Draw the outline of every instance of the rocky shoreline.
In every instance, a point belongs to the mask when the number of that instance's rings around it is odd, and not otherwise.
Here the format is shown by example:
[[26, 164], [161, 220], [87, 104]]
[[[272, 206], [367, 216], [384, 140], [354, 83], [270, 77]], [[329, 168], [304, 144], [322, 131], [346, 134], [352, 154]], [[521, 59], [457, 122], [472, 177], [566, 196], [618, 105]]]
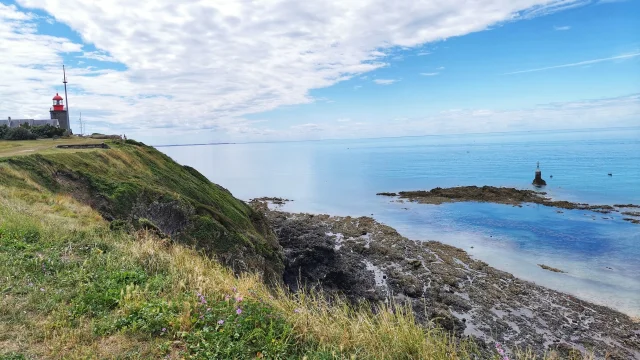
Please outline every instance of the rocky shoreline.
[[[481, 187], [475, 186], [459, 186], [461, 187], [442, 188], [438, 187], [427, 191], [422, 190], [416, 191], [402, 191], [398, 193], [383, 192], [376, 195], [382, 196], [397, 197], [401, 200], [403, 200], [425, 204], [432, 204], [437, 205], [452, 202], [487, 202], [520, 206], [524, 203], [533, 203], [556, 208], [571, 210], [573, 209], [590, 211], [607, 214], [612, 212], [620, 213], [622, 209], [627, 209], [640, 208], [640, 205], [631, 204], [601, 205], [592, 205], [584, 203], [577, 203], [560, 200], [554, 200], [546, 196], [546, 192], [530, 190], [525, 190], [503, 187], [485, 186]], [[623, 220], [636, 224], [640, 224], [640, 212], [622, 211]]]
[[473, 336], [482, 353], [489, 357], [494, 353], [494, 342], [501, 342], [511, 355], [518, 349], [528, 349], [541, 356], [553, 350], [563, 358], [593, 352], [596, 358], [619, 359], [640, 358], [640, 324], [620, 312], [524, 281], [471, 258], [463, 250], [434, 241], [412, 241], [398, 234], [395, 230], [368, 217], [357, 218], [307, 214], [295, 214], [269, 209], [267, 202], [255, 200], [250, 204], [265, 214], [284, 250], [285, 260], [284, 282], [294, 291], [302, 284], [319, 287], [328, 292], [342, 294], [354, 302], [366, 301], [375, 302], [392, 300], [396, 303], [410, 305], [421, 323], [436, 323], [460, 337]]

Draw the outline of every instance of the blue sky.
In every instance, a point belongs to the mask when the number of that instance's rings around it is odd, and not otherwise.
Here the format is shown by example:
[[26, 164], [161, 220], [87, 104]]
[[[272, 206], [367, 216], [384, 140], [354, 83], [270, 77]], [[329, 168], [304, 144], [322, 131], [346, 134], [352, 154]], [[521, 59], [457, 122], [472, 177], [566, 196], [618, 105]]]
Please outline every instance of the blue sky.
[[303, 4], [285, 0], [278, 4], [255, 2], [250, 9], [243, 2], [206, 6], [160, 1], [133, 5], [117, 0], [88, 4], [78, 0], [0, 0], [0, 39], [13, 59], [0, 58], [0, 69], [12, 86], [0, 86], [0, 95], [7, 100], [0, 104], [0, 117], [46, 117], [51, 95], [61, 90], [59, 69], [64, 62], [69, 70], [71, 122], [82, 112], [88, 131], [123, 133], [155, 144], [218, 141], [260, 141], [366, 137], [610, 127], [640, 125], [640, 1], [554, 0], [493, 0], [470, 2], [453, 0], [445, 5], [427, 1], [392, 4], [374, 0], [359, 8], [331, 1]]

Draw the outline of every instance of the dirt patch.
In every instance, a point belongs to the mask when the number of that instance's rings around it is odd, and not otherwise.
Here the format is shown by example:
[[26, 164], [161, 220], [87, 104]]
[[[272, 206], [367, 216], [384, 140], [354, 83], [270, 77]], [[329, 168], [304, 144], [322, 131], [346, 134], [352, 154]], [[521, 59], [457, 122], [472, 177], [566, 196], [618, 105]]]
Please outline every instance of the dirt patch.
[[62, 171], [57, 171], [53, 174], [53, 178], [60, 187], [62, 191], [61, 192], [69, 194], [77, 201], [87, 205], [98, 211], [105, 219], [110, 221], [114, 219], [110, 214], [110, 206], [109, 201], [99, 194], [96, 194], [91, 188], [89, 181], [80, 175], [72, 172]]

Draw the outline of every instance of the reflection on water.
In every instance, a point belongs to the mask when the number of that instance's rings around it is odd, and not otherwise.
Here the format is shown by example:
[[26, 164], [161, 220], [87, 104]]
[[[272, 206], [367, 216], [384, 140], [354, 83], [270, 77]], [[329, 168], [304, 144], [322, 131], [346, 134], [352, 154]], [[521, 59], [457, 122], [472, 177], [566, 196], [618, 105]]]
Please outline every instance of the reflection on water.
[[[388, 198], [374, 196], [377, 192], [422, 189], [463, 185], [488, 185], [527, 188], [532, 180], [536, 162], [540, 161], [543, 174], [548, 184], [546, 191], [552, 196], [566, 200], [608, 204], [640, 202], [640, 128], [617, 131], [448, 136], [384, 139], [248, 144], [159, 148], [178, 162], [195, 167], [211, 180], [229, 189], [235, 196], [245, 200], [262, 196], [279, 196], [296, 200], [286, 206], [286, 210], [358, 216], [371, 215], [410, 238], [437, 240], [463, 248], [474, 256], [519, 277], [638, 315], [640, 309], [640, 226], [621, 221], [619, 217], [581, 211], [565, 211], [559, 215], [555, 209], [532, 205], [521, 208], [504, 205], [461, 203], [436, 206], [397, 203]], [[569, 274], [558, 274], [539, 269], [538, 262], [565, 270]]]

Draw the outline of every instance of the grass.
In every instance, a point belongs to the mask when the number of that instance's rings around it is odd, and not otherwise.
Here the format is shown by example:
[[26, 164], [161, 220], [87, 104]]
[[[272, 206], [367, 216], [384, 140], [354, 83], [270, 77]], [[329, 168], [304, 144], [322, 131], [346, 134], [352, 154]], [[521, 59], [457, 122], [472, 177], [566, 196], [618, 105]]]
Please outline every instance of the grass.
[[[75, 144], [91, 144], [103, 142], [105, 140], [100, 140], [76, 137], [70, 137], [72, 138], [56, 139], [57, 140], [49, 139], [14, 141], [0, 140], [0, 157], [28, 155], [36, 153], [44, 154], [69, 152], [69, 150], [61, 149], [57, 149], [56, 146], [63, 144], [68, 145]], [[92, 150], [78, 150], [81, 151], [94, 151]]]
[[[393, 305], [381, 305], [375, 314], [368, 305], [353, 306], [338, 298], [331, 298], [318, 293], [290, 293], [278, 286], [266, 285], [263, 276], [255, 272], [235, 273], [207, 253], [208, 247], [158, 235], [152, 222], [136, 230], [123, 221], [109, 223], [80, 197], [69, 194], [50, 178], [55, 171], [68, 171], [80, 174], [103, 196], [113, 198], [131, 188], [137, 191], [153, 191], [193, 205], [211, 208], [195, 215], [212, 227], [201, 226], [203, 242], [208, 231], [218, 231], [221, 222], [208, 211], [214, 211], [225, 216], [223, 240], [232, 242], [258, 239], [269, 232], [253, 212], [225, 190], [210, 183], [194, 170], [178, 165], [153, 149], [129, 143], [120, 145], [109, 151], [50, 153], [0, 159], [0, 359], [76, 359], [99, 358], [128, 359], [166, 358], [171, 359], [453, 359], [479, 358], [475, 343], [456, 339], [437, 327], [424, 327], [417, 324], [410, 309]], [[522, 352], [514, 358], [535, 359], [534, 355]]]
[[[180, 226], [179, 236], [175, 236], [174, 240], [194, 246], [222, 259], [234, 259], [245, 267], [235, 270], [248, 270], [262, 272], [267, 278], [275, 279], [283, 267], [282, 257], [277, 246], [277, 240], [262, 217], [243, 202], [235, 198], [225, 189], [212, 183], [192, 168], [177, 164], [164, 154], [151, 147], [130, 140], [125, 143], [118, 141], [107, 141], [111, 149], [99, 149], [88, 151], [60, 151], [36, 153], [29, 156], [0, 157], [0, 183], [15, 187], [35, 194], [44, 191], [73, 194], [76, 199], [99, 208], [103, 217], [128, 222], [135, 228], [159, 228], [168, 233]], [[144, 209], [155, 208], [152, 213]]]
[[189, 247], [157, 237], [153, 232], [141, 231], [132, 233], [109, 230], [108, 224], [93, 210], [70, 197], [45, 191], [35, 194], [0, 185], [0, 359], [61, 358], [192, 358], [196, 359], [265, 358], [352, 359], [365, 359], [468, 358], [473, 344], [459, 343], [438, 329], [424, 329], [416, 324], [409, 310], [399, 308], [392, 312], [384, 309], [377, 316], [367, 308], [354, 308], [339, 300], [312, 294], [292, 295], [281, 289], [267, 287], [258, 275], [246, 273], [239, 277], [218, 262]]

